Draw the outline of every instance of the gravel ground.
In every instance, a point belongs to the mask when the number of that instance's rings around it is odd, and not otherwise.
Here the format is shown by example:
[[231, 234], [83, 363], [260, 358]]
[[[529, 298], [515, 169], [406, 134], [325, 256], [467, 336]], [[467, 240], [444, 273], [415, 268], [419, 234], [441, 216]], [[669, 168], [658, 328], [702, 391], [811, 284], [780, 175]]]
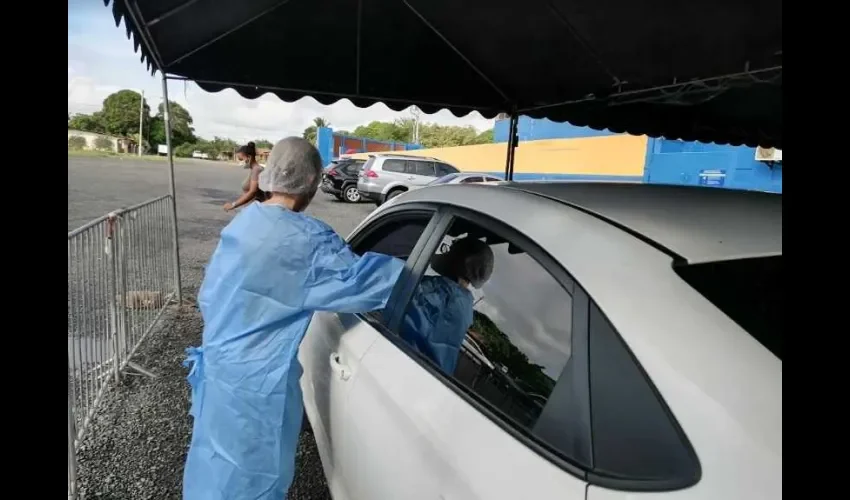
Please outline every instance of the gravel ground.
[[[199, 344], [202, 324], [199, 313], [191, 304], [201, 280], [203, 267], [215, 247], [220, 231], [232, 217], [220, 208], [224, 203], [233, 199], [246, 173], [232, 165], [214, 162], [184, 160], [176, 164], [176, 175], [182, 282], [189, 305], [170, 309], [138, 350], [133, 360], [158, 376], [154, 379], [138, 376], [125, 376], [118, 390], [110, 389], [101, 404], [80, 450], [79, 477], [81, 498], [128, 500], [179, 499], [181, 495], [183, 465], [190, 437], [191, 422], [188, 416], [188, 386], [185, 380], [186, 371], [181, 365], [186, 347]], [[168, 193], [168, 175], [166, 162], [140, 160], [69, 157], [69, 231], [112, 210]], [[309, 424], [305, 424], [299, 444], [294, 482], [289, 493], [290, 500], [330, 499]], [[348, 205], [329, 198], [320, 192], [308, 212], [324, 220], [345, 237], [374, 207], [370, 205]]]

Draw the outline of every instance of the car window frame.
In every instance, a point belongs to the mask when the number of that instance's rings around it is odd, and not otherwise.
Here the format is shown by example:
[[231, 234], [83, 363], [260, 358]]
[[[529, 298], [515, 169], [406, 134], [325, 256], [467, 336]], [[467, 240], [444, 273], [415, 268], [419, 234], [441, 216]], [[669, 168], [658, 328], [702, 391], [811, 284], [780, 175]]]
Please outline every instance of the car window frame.
[[[407, 160], [400, 159], [396, 158], [385, 158], [381, 164], [381, 171], [383, 172], [399, 174], [407, 174]], [[402, 166], [400, 171], [392, 170], [388, 170], [387, 165], [391, 162], [399, 162]]]
[[[483, 213], [460, 207], [444, 205], [438, 208], [439, 218], [426, 243], [419, 250], [419, 254], [397, 295], [393, 297], [392, 309], [386, 316], [378, 331], [416, 363], [485, 417], [540, 456], [581, 480], [587, 481], [587, 474], [592, 468], [592, 435], [589, 421], [582, 424], [579, 432], [584, 435], [591, 449], [590, 464], [586, 465], [578, 463], [533, 434], [531, 429], [527, 429], [515, 424], [487, 401], [451, 376], [444, 373], [432, 362], [409, 346], [398, 334], [405, 310], [415, 290], [430, 264], [431, 256], [436, 252], [455, 219], [461, 218], [494, 232], [500, 236], [521, 246], [530, 257], [575, 299], [577, 293], [588, 296], [571, 275], [550, 255], [537, 244], [517, 230]], [[587, 348], [573, 353], [584, 367], [588, 366]], [[582, 393], [577, 396], [586, 402], [588, 413], [590, 408], [588, 383], [584, 383]], [[572, 331], [574, 344], [576, 335], [585, 337], [588, 331], [585, 327], [582, 331]], [[586, 370], [581, 374], [586, 382], [590, 373]], [[588, 343], [586, 338], [578, 344], [585, 347]], [[561, 383], [563, 371], [556, 382], [556, 386]], [[581, 385], [581, 381], [576, 381], [577, 385]], [[403, 205], [397, 208], [404, 209]]]
[[[438, 178], [436, 171], [436, 166], [434, 161], [428, 160], [407, 160], [407, 167], [410, 175], [414, 175], [434, 179]], [[418, 165], [422, 165], [426, 164], [431, 166], [431, 175], [426, 174], [422, 174], [418, 172]]]
[[439, 166], [443, 166], [448, 172], [449, 173], [443, 175], [446, 175], [456, 173], [461, 173], [460, 170], [453, 166], [445, 162], [440, 161], [436, 161], [438, 162], [435, 162], [435, 170], [439, 168]]
[[[421, 216], [430, 215], [430, 218], [423, 232], [414, 246], [405, 263], [405, 267], [394, 288], [383, 312], [387, 319], [393, 317], [394, 310], [399, 302], [399, 295], [406, 293], [412, 273], [418, 263], [423, 251], [434, 236], [434, 232], [440, 229], [445, 223], [445, 215], [434, 205], [423, 203], [402, 204], [388, 209], [362, 227], [357, 229], [348, 239], [347, 243], [354, 252], [359, 254], [360, 250], [359, 246], [372, 235], [383, 227], [401, 220]], [[380, 326], [387, 333], [391, 333], [384, 325], [380, 323], [374, 313], [360, 313], [356, 315], [374, 327]]]

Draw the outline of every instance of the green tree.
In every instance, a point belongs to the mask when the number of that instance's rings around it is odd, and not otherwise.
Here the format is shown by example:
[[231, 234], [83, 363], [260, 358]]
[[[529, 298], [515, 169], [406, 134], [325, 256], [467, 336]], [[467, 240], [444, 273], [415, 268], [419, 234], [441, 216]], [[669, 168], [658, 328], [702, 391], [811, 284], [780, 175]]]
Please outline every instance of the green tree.
[[[172, 147], [176, 147], [185, 143], [194, 143], [196, 139], [193, 126], [193, 119], [188, 111], [178, 103], [172, 101], [169, 106], [171, 111], [170, 120], [172, 135]], [[164, 117], [165, 113], [164, 103], [160, 103], [156, 115], [150, 119], [149, 139], [152, 144], [166, 144]]]
[[474, 144], [489, 144], [494, 142], [494, 133], [493, 129], [488, 129], [478, 135], [475, 139]]
[[[493, 139], [493, 133], [491, 129], [479, 134], [474, 127], [446, 126], [430, 123], [419, 123], [420, 142], [425, 148], [446, 147], [491, 143]], [[360, 126], [355, 129], [352, 135], [376, 140], [387, 141], [409, 142], [413, 141], [415, 122], [410, 118], [404, 118], [389, 122], [374, 121], [364, 126]]]
[[134, 136], [138, 134], [139, 124], [140, 102], [143, 103], [142, 119], [144, 128], [148, 127], [150, 120], [150, 108], [139, 93], [132, 90], [125, 89], [109, 95], [104, 101], [101, 112], [106, 133], [121, 136]]
[[550, 394], [554, 387], [555, 381], [544, 373], [542, 366], [530, 362], [527, 356], [514, 345], [511, 341], [490, 318], [475, 310], [473, 324], [470, 329], [480, 335], [482, 346], [488, 359], [503, 366], [508, 369], [508, 375], [528, 392], [546, 395]]
[[318, 118], [314, 118], [312, 125], [308, 126], [302, 133], [302, 137], [310, 142], [315, 145], [317, 140], [317, 132], [318, 128], [323, 127], [329, 127], [332, 125], [328, 121], [321, 117], [316, 117]]
[[256, 148], [261, 149], [259, 148], [266, 149], [270, 149], [273, 147], [273, 143], [265, 139], [255, 139], [254, 141]]
[[106, 130], [101, 112], [96, 112], [90, 115], [84, 114], [77, 114], [71, 117], [68, 123], [68, 129], [100, 133], [105, 133]]

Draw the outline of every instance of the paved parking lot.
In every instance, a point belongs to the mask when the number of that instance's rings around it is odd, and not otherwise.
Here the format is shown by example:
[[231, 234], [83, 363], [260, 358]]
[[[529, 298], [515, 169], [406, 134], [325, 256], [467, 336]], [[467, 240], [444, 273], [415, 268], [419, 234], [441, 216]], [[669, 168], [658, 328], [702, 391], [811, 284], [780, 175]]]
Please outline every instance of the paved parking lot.
[[[111, 392], [104, 402], [82, 447], [80, 459], [80, 485], [85, 498], [146, 499], [177, 499], [181, 497], [182, 467], [189, 441], [188, 392], [182, 360], [185, 348], [199, 343], [202, 326], [198, 312], [187, 307], [183, 312], [169, 316], [166, 328], [152, 334], [138, 352], [135, 360], [159, 376], [155, 379], [125, 377], [118, 393]], [[235, 199], [246, 172], [231, 164], [207, 161], [181, 160], [176, 165], [176, 176], [182, 279], [186, 296], [193, 298], [200, 283], [203, 268], [215, 246], [221, 230], [233, 216], [220, 208], [224, 203]], [[68, 225], [71, 230], [105, 213], [168, 193], [168, 165], [163, 161], [69, 156], [69, 187]], [[310, 431], [306, 429], [302, 436], [297, 459], [295, 481], [289, 495], [290, 499], [325, 499], [329, 497]], [[320, 192], [307, 212], [325, 221], [345, 237], [372, 210], [374, 205], [346, 205]]]

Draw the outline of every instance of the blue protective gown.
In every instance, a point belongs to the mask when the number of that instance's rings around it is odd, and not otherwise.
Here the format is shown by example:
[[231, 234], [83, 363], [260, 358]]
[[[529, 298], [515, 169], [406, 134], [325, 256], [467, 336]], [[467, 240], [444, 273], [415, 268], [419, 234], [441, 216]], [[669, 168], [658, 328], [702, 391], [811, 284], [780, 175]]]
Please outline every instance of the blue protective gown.
[[183, 499], [188, 500], [283, 500], [293, 478], [295, 453], [304, 409], [299, 380], [302, 370], [296, 354], [314, 311], [359, 312], [383, 309], [405, 264], [400, 260], [374, 253], [357, 256], [329, 226], [312, 217], [280, 207], [254, 203], [245, 208], [221, 233], [221, 240], [208, 265], [198, 300], [204, 323], [202, 347], [188, 349], [189, 380], [192, 390], [193, 435], [184, 471]]
[[454, 373], [462, 343], [470, 326], [473, 322], [473, 294], [453, 280], [440, 276], [425, 276], [417, 288], [405, 313], [401, 329], [401, 337], [407, 342], [438, 365], [446, 373], [450, 375]]

